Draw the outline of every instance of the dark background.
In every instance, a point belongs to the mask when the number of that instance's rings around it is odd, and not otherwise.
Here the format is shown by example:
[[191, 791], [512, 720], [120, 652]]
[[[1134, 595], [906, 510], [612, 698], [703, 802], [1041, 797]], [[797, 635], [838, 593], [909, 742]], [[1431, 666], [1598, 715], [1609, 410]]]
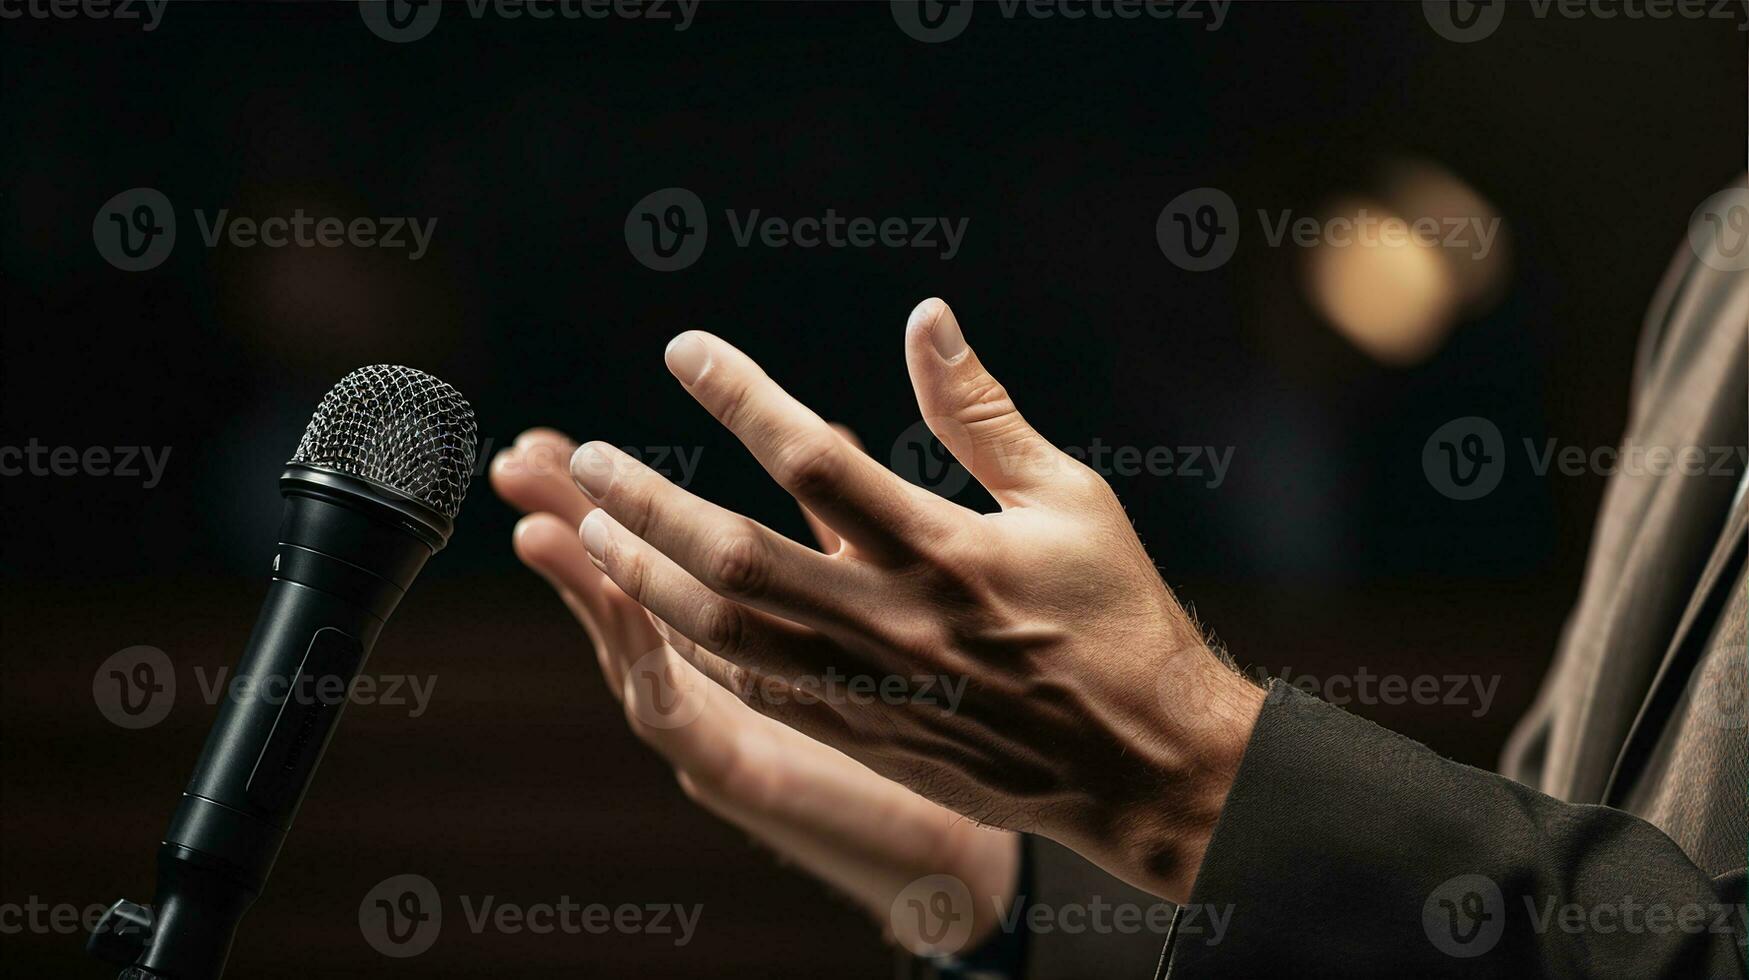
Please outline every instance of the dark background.
[[[1165, 575], [1245, 664], [1298, 675], [1468, 673], [1502, 678], [1493, 706], [1352, 705], [1458, 759], [1489, 766], [1544, 670], [1579, 579], [1602, 476], [1537, 478], [1519, 465], [1482, 501], [1449, 501], [1422, 476], [1421, 445], [1447, 418], [1486, 415], [1507, 439], [1611, 446], [1623, 427], [1638, 320], [1696, 205], [1743, 170], [1745, 43], [1738, 21], [1537, 20], [1518, 11], [1486, 42], [1454, 45], [1431, 31], [1418, 3], [1238, 5], [1216, 33], [1184, 22], [1004, 19], [987, 7], [950, 43], [921, 44], [900, 32], [886, 3], [706, 5], [687, 32], [644, 20], [476, 20], [454, 6], [425, 40], [391, 45], [366, 30], [355, 5], [173, 5], [156, 30], [85, 20], [0, 21], [0, 250], [4, 266], [4, 445], [171, 446], [164, 481], [19, 476], [1, 479], [0, 904], [149, 901], [154, 849], [216, 709], [186, 696], [161, 725], [134, 732], [111, 726], [93, 706], [92, 673], [113, 651], [143, 643], [166, 650], [190, 692], [195, 669], [233, 664], [260, 602], [279, 504], [274, 478], [323, 390], [354, 365], [390, 361], [428, 369], [469, 395], [491, 447], [538, 423], [625, 445], [703, 447], [696, 491], [800, 536], [792, 504], [666, 375], [660, 350], [682, 328], [706, 327], [742, 346], [803, 400], [856, 428], [879, 457], [917, 416], [900, 352], [904, 315], [922, 297], [941, 294], [1038, 428], [1062, 444], [1234, 446], [1226, 484], [1157, 477], [1113, 478]], [[627, 734], [574, 623], [507, 548], [514, 515], [480, 481], [449, 550], [432, 564], [375, 651], [370, 670], [438, 678], [430, 711], [353, 706], [232, 959], [234, 975], [887, 976], [880, 933], [861, 913], [686, 802], [664, 766]], [[1418, 366], [1377, 364], [1327, 327], [1302, 295], [1298, 249], [1261, 247], [1256, 209], [1309, 211], [1398, 157], [1435, 161], [1494, 202], [1514, 241], [1506, 292]], [[357, 904], [373, 883], [400, 872], [426, 874], [445, 892], [520, 902], [703, 902], [699, 935], [684, 949], [659, 936], [472, 935], [451, 900], [438, 947], [415, 960], [383, 959], [360, 938]], [[969, 216], [963, 251], [734, 248], [721, 210], [819, 216], [828, 206], [845, 215]], [[313, 215], [437, 217], [432, 251], [203, 247], [192, 210], [264, 217], [301, 207]], [[1189, 274], [1165, 260], [1153, 235], [1162, 205], [1199, 185], [1226, 189], [1247, 219], [1236, 258], [1218, 271]], [[621, 229], [634, 202], [668, 185], [694, 189], [713, 213], [711, 245], [693, 268], [661, 275], [633, 260]], [[177, 207], [178, 246], [162, 267], [131, 274], [106, 265], [92, 245], [92, 216], [114, 193], [155, 186]], [[0, 970], [22, 976], [112, 974], [78, 958], [79, 934], [0, 934]]]

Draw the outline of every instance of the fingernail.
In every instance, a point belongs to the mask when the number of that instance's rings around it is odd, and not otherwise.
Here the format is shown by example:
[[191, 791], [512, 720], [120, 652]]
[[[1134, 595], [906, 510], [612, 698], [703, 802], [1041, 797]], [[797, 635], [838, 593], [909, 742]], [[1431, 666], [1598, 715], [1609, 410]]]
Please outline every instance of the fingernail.
[[593, 442], [580, 447], [572, 457], [570, 467], [573, 478], [584, 492], [593, 500], [598, 502], [605, 497], [612, 485], [614, 476], [613, 460], [598, 443]]
[[934, 316], [931, 339], [938, 355], [945, 360], [953, 360], [968, 348], [960, 327], [950, 308], [939, 300], [932, 298], [923, 302], [913, 311], [910, 320], [915, 323], [926, 317]]
[[709, 353], [703, 341], [693, 333], [689, 332], [675, 337], [666, 348], [664, 358], [669, 369], [682, 384], [690, 386], [700, 377], [708, 365]]
[[590, 556], [598, 565], [603, 562], [608, 539], [607, 518], [602, 511], [592, 511], [581, 524], [581, 536], [586, 549]]

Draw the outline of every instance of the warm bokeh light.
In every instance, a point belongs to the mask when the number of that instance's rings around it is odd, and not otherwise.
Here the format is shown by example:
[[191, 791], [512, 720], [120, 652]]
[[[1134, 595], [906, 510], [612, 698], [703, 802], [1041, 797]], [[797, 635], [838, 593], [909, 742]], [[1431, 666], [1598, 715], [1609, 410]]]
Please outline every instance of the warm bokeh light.
[[1395, 164], [1375, 192], [1365, 197], [1348, 197], [1333, 202], [1323, 211], [1319, 241], [1306, 251], [1305, 282], [1309, 301], [1337, 332], [1369, 356], [1387, 365], [1406, 366], [1421, 362], [1436, 352], [1460, 318], [1486, 311], [1501, 295], [1509, 265], [1507, 232], [1497, 210], [1465, 183], [1440, 167], [1423, 161]]
[[[1310, 250], [1307, 263], [1307, 285], [1312, 303], [1340, 334], [1373, 358], [1393, 366], [1418, 363], [1437, 349], [1452, 324], [1458, 297], [1456, 278], [1434, 248], [1404, 237], [1378, 243], [1337, 245], [1325, 241]], [[1375, 201], [1333, 208], [1328, 217], [1355, 220], [1363, 213], [1398, 220], [1389, 209]]]

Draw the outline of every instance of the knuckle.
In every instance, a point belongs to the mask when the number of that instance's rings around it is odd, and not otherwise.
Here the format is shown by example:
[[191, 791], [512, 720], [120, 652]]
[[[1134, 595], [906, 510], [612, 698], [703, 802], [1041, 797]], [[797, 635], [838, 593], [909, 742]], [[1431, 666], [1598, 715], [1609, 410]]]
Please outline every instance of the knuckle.
[[757, 533], [747, 528], [738, 528], [722, 535], [712, 546], [705, 565], [706, 573], [711, 583], [726, 592], [740, 596], [754, 596], [761, 593], [768, 579], [769, 571], [765, 549]]
[[773, 475], [780, 484], [791, 490], [804, 493], [828, 489], [841, 482], [844, 471], [844, 459], [840, 451], [841, 445], [835, 437], [829, 438], [815, 435], [796, 438], [781, 449], [774, 460], [772, 469]]
[[[739, 655], [744, 648], [746, 633], [746, 623], [740, 607], [734, 603], [726, 601], [718, 601], [705, 608], [701, 614], [701, 634], [707, 649], [718, 656], [729, 658]], [[732, 680], [744, 679], [745, 668], [733, 663], [729, 663], [726, 676]]]
[[952, 576], [961, 574], [979, 565], [989, 554], [989, 543], [978, 536], [955, 531], [930, 535], [917, 543], [915, 561], [930, 575]]
[[770, 714], [771, 707], [764, 688], [765, 679], [748, 668], [742, 665], [730, 663], [725, 665], [721, 682], [723, 687], [740, 703], [762, 714]]
[[726, 663], [722, 669], [721, 683], [727, 690], [745, 702], [749, 700], [751, 688], [749, 670], [744, 666], [734, 663]]
[[969, 428], [978, 428], [1001, 423], [1018, 413], [1016, 407], [1003, 385], [987, 373], [967, 382], [960, 393], [957, 421]]

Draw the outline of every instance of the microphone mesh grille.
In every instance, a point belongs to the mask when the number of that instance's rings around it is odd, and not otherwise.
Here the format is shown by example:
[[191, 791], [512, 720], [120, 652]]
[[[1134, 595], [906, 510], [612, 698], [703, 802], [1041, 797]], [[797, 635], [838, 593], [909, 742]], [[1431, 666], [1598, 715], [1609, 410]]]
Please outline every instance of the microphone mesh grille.
[[393, 365], [370, 365], [347, 374], [325, 396], [314, 413], [290, 462], [322, 466], [378, 482], [420, 501], [453, 520], [468, 489], [475, 462], [477, 429], [474, 412], [463, 396], [447, 383], [416, 369]]

